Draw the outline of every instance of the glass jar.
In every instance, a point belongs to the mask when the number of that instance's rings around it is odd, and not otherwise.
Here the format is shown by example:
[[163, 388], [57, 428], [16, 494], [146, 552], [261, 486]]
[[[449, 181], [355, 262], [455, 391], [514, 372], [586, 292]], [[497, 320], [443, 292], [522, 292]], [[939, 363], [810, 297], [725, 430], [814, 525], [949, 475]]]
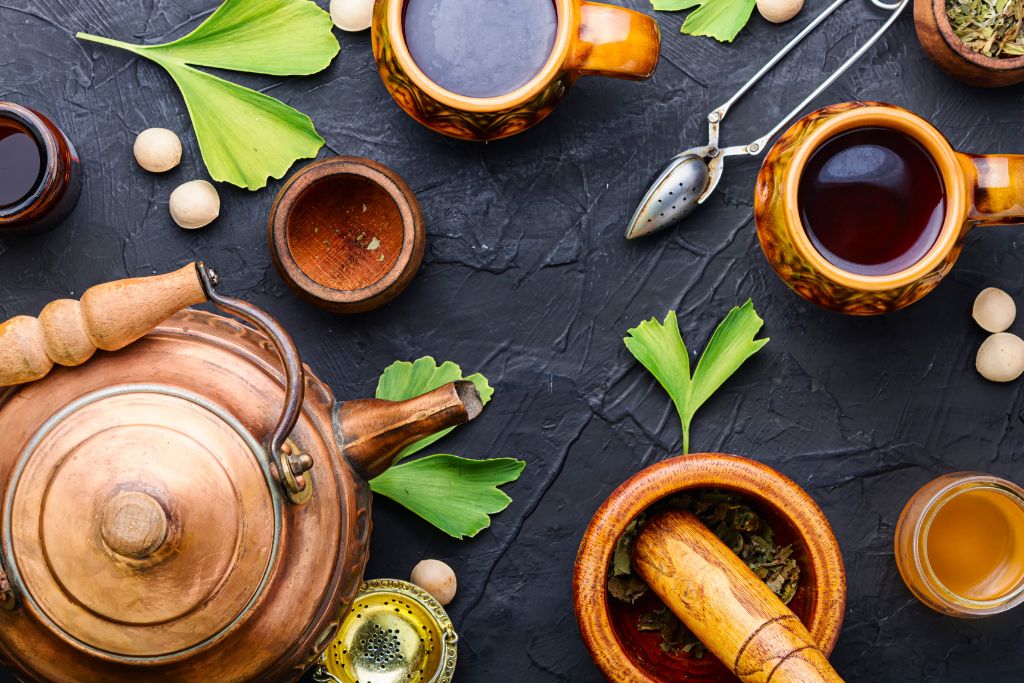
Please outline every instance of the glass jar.
[[61, 130], [45, 116], [29, 108], [9, 102], [0, 101], [0, 118], [14, 123], [14, 127], [32, 136], [36, 143], [39, 154], [39, 174], [34, 186], [20, 199], [12, 204], [0, 207], [0, 236], [43, 232], [56, 226], [68, 215], [78, 200], [81, 187], [82, 169], [78, 155], [71, 142]]
[[1024, 601], [1024, 489], [1011, 482], [982, 473], [961, 472], [944, 475], [926, 484], [908, 501], [897, 524], [894, 541], [897, 566], [907, 586], [916, 597], [936, 611], [960, 618], [977, 618], [999, 613], [1012, 608]]

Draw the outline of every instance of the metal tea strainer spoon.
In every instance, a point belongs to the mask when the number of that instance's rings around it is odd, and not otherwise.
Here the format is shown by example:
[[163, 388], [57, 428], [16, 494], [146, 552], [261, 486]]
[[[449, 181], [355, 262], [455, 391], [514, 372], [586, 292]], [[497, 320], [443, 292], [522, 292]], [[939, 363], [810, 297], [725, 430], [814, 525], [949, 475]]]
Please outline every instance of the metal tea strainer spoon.
[[757, 72], [726, 102], [712, 111], [707, 118], [709, 126], [709, 141], [707, 145], [689, 149], [675, 156], [652, 184], [637, 208], [626, 231], [626, 239], [633, 239], [668, 228], [687, 216], [710, 196], [721, 179], [725, 156], [746, 154], [754, 157], [762, 152], [770, 139], [838, 78], [881, 38], [909, 3], [909, 0], [888, 3], [881, 0], [869, 0], [874, 6], [893, 13], [880, 28], [844, 63], [767, 133], [747, 145], [718, 148], [721, 123], [731, 107], [817, 26], [848, 0], [836, 0], [801, 31]]

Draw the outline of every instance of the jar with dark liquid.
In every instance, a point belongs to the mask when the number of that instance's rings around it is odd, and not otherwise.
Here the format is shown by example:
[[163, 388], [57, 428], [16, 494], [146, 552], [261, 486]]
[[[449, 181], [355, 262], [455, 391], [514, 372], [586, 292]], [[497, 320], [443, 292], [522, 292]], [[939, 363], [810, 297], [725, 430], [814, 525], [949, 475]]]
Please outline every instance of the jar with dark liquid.
[[76, 203], [80, 192], [82, 171], [79, 158], [71, 142], [57, 126], [44, 116], [27, 107], [0, 100], [0, 236], [43, 232], [57, 226], [70, 212]]

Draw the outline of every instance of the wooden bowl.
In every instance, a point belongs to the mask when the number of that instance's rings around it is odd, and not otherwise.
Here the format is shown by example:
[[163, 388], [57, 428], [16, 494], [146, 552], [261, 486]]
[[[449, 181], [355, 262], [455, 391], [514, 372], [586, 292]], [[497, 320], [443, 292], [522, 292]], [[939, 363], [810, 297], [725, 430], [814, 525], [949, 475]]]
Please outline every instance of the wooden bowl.
[[947, 16], [944, 0], [914, 0], [914, 15], [916, 31], [925, 53], [942, 69], [955, 78], [972, 85], [986, 87], [997, 87], [1011, 85], [1024, 81], [1024, 56], [1009, 58], [991, 58], [976, 52], [969, 47], [955, 34]]
[[352, 313], [370, 310], [390, 301], [407, 287], [421, 264], [425, 246], [425, 231], [422, 210], [412, 190], [394, 171], [369, 159], [353, 157], [334, 157], [310, 164], [291, 177], [279, 192], [270, 211], [268, 235], [274, 262], [282, 277], [295, 292], [318, 306], [334, 312]]
[[699, 660], [683, 652], [662, 652], [658, 632], [641, 632], [635, 629], [639, 615], [661, 604], [650, 590], [634, 606], [609, 597], [606, 586], [608, 570], [617, 541], [628, 524], [655, 502], [681, 491], [712, 488], [735, 492], [747, 500], [774, 530], [779, 544], [792, 544], [801, 572], [800, 585], [789, 607], [797, 614], [826, 655], [831, 653], [838, 637], [844, 615], [846, 591], [845, 573], [839, 547], [825, 516], [810, 497], [797, 484], [775, 470], [752, 460], [724, 454], [699, 454], [669, 459], [643, 470], [617, 488], [595, 513], [579, 547], [574, 574], [574, 602], [578, 625], [592, 658], [608, 679], [620, 683], [661, 683], [665, 681], [736, 681], [736, 676], [710, 653]]

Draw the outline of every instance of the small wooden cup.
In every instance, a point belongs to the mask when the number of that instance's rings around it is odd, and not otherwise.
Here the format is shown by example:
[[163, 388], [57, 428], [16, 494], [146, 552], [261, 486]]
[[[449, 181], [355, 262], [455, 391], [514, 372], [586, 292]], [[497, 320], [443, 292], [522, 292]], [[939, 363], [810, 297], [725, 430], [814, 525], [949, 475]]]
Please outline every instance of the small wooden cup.
[[999, 87], [1024, 82], [1024, 56], [1008, 58], [991, 58], [974, 51], [955, 34], [947, 16], [944, 0], [914, 0], [914, 17], [916, 30], [924, 51], [936, 64], [950, 75], [971, 85], [986, 87]]
[[310, 164], [291, 177], [276, 196], [268, 221], [268, 237], [274, 262], [283, 279], [296, 293], [318, 306], [334, 312], [353, 313], [374, 309], [390, 301], [407, 287], [420, 266], [425, 248], [425, 231], [422, 210], [412, 190], [394, 171], [369, 159], [354, 157], [334, 157]]
[[664, 681], [736, 681], [736, 676], [710, 653], [699, 660], [683, 652], [663, 652], [660, 647], [661, 638], [658, 632], [639, 632], [636, 627], [639, 616], [661, 604], [651, 590], [633, 605], [610, 598], [607, 589], [608, 570], [617, 542], [628, 524], [657, 501], [685, 490], [718, 489], [734, 492], [749, 501], [776, 533], [776, 541], [783, 545], [792, 544], [801, 572], [799, 588], [789, 607], [802, 621], [823, 653], [830, 654], [838, 638], [845, 610], [846, 580], [840, 550], [826, 518], [811, 498], [797, 484], [776, 471], [753, 460], [722, 454], [699, 454], [669, 459], [644, 470], [621, 485], [597, 510], [581, 542], [574, 571], [574, 599], [577, 622], [592, 658], [608, 679], [620, 683], [660, 683]]

